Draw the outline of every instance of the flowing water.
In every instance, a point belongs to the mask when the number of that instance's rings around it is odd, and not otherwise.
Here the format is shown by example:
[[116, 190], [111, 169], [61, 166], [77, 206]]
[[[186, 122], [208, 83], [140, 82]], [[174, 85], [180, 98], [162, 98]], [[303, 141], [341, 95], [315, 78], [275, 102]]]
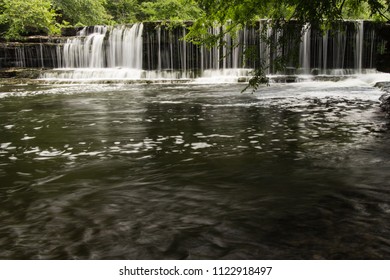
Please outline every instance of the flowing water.
[[233, 84], [137, 85], [53, 85], [0, 87], [0, 259], [381, 259], [390, 257], [390, 138], [385, 119], [378, 106], [379, 90], [358, 79], [339, 82], [305, 82], [293, 84], [273, 84], [253, 94], [241, 93], [242, 85]]
[[[247, 71], [263, 66], [267, 74], [333, 74], [363, 73], [368, 69], [376, 69], [376, 55], [384, 46], [384, 42], [376, 35], [377, 23], [367, 21], [346, 21], [332, 31], [321, 32], [306, 25], [302, 27], [293, 23], [281, 29], [273, 29], [267, 20], [260, 20], [253, 26], [247, 26], [233, 34], [225, 34], [223, 37], [225, 44], [211, 48], [192, 44], [182, 39], [189, 32], [186, 27], [179, 26], [171, 28], [154, 23], [138, 23], [131, 26], [96, 26], [86, 27], [78, 32], [77, 36], [65, 38], [51, 38], [48, 43], [36, 43], [0, 49], [0, 57], [2, 61], [2, 67], [35, 67], [52, 69], [57, 68], [53, 71], [46, 71], [42, 78], [55, 80], [96, 78], [113, 79], [153, 79], [157, 78], [186, 79], [208, 77], [210, 71]], [[209, 32], [216, 36], [230, 28], [227, 26], [213, 27]], [[282, 57], [286, 64], [288, 71], [281, 71], [274, 67]]]

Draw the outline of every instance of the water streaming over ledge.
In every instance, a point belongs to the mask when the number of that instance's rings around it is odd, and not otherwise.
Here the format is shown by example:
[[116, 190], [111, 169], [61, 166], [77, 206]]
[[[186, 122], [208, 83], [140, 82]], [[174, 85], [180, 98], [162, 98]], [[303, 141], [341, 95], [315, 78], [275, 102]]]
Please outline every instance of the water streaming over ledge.
[[[62, 45], [57, 47], [57, 61], [58, 69], [44, 74], [43, 79], [66, 80], [125, 80], [184, 79], [209, 78], [214, 76], [235, 79], [246, 78], [251, 75], [250, 71], [260, 65], [271, 65], [266, 70], [268, 75], [284, 74], [347, 75], [362, 73], [375, 68], [377, 47], [380, 43], [375, 34], [375, 27], [373, 23], [361, 21], [353, 21], [342, 23], [338, 29], [323, 33], [304, 25], [302, 34], [298, 26], [292, 26], [285, 31], [288, 35], [287, 40], [275, 50], [265, 41], [278, 41], [282, 31], [273, 30], [265, 21], [260, 21], [254, 26], [247, 27], [237, 32], [236, 37], [231, 37], [228, 33], [224, 38], [226, 45], [209, 49], [203, 46], [197, 46], [182, 40], [187, 31], [186, 27], [169, 28], [165, 26], [145, 25], [141, 23], [130, 26], [107, 27], [103, 26], [87, 27], [80, 31], [78, 36], [69, 39]], [[286, 56], [295, 50], [299, 50], [297, 58], [291, 58], [287, 63], [287, 72], [281, 73], [272, 68], [272, 62], [278, 56]], [[224, 27], [217, 27], [210, 30], [214, 35], [223, 31]], [[297, 42], [296, 37], [302, 35], [300, 46], [294, 47]]]

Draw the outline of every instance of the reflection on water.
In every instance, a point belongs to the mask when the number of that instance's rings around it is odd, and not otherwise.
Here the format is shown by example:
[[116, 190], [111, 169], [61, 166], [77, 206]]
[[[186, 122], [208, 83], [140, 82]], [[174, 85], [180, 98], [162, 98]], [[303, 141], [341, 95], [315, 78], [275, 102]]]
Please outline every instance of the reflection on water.
[[240, 94], [241, 87], [237, 85], [99, 85], [47, 86], [0, 88], [0, 259], [281, 259], [381, 259], [390, 257], [390, 156], [389, 135], [377, 102], [380, 92], [366, 85], [355, 82], [272, 85], [255, 94]]

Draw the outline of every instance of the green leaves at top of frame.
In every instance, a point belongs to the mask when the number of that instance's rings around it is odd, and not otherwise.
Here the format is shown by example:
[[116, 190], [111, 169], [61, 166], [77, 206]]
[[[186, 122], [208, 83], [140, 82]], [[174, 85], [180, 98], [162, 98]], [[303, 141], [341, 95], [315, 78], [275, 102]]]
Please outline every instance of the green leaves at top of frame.
[[11, 38], [18, 38], [27, 33], [44, 33], [51, 34], [59, 32], [59, 27], [56, 23], [55, 19], [57, 15], [55, 11], [52, 8], [50, 0], [1, 0], [2, 3], [1, 8], [2, 12], [0, 15], [0, 24], [6, 25], [7, 29], [3, 36], [8, 39]]

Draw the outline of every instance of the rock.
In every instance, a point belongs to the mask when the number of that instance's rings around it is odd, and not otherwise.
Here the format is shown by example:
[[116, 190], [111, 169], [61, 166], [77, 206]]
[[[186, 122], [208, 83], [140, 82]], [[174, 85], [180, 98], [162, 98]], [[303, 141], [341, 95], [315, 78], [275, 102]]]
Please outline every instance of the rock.
[[390, 82], [377, 82], [375, 85], [375, 87], [377, 87], [385, 91], [390, 91]]
[[377, 87], [381, 89], [381, 90], [385, 92], [383, 95], [381, 95], [379, 99], [381, 103], [380, 106], [381, 110], [384, 112], [386, 112], [387, 117], [390, 117], [390, 82], [377, 82], [375, 85], [375, 87]]
[[381, 102], [388, 102], [390, 97], [390, 93], [386, 93], [382, 95], [379, 99]]
[[294, 75], [282, 75], [280, 76], [275, 76], [271, 78], [272, 81], [276, 83], [294, 83], [298, 81], [298, 77]]
[[4, 78], [7, 79], [11, 78], [22, 79], [35, 79], [39, 78], [43, 70], [42, 69], [26, 68], [12, 68], [8, 69], [0, 70], [0, 78]]
[[61, 35], [65, 37], [69, 37], [76, 36], [78, 32], [83, 28], [81, 27], [64, 27], [62, 28], [61, 29]]
[[386, 112], [386, 116], [389, 117], [390, 117], [390, 93], [384, 93], [379, 99], [381, 102], [381, 104], [379, 105], [383, 112]]
[[388, 117], [390, 117], [390, 93], [384, 93], [379, 99], [381, 102], [380, 107], [382, 111], [386, 112]]
[[316, 76], [320, 74], [320, 69], [316, 68], [315, 68], [311, 70], [311, 75], [312, 75]]
[[296, 75], [297, 69], [294, 67], [286, 67], [285, 70], [285, 74], [288, 75]]

